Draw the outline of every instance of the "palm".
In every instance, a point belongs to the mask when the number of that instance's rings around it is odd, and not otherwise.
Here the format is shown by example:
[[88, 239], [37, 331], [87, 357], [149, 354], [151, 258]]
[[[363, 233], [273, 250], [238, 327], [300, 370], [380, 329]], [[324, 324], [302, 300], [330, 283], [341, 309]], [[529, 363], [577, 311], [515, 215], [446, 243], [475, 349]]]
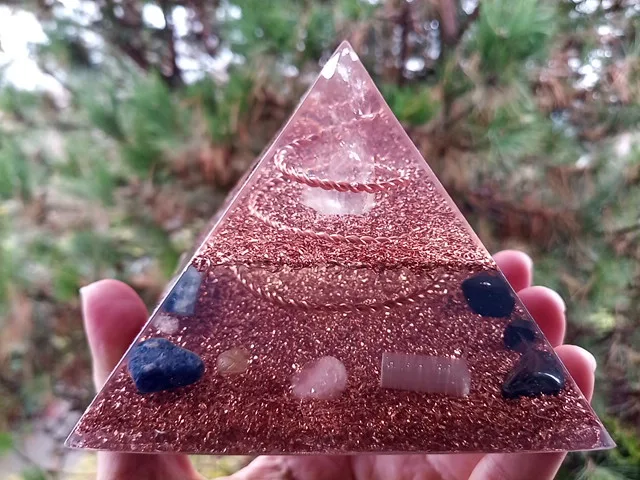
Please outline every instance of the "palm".
[[402, 455], [320, 456], [305, 457], [291, 456], [271, 456], [259, 457], [246, 468], [232, 476], [228, 480], [290, 479], [303, 480], [331, 480], [335, 479], [354, 480], [380, 480], [384, 479], [403, 480], [491, 480], [496, 479], [505, 480], [552, 479], [564, 458], [565, 453], [545, 453], [543, 454], [506, 454]]
[[[431, 480], [502, 479], [507, 480], [552, 479], [564, 458], [565, 453], [546, 453], [542, 454], [518, 454], [392, 455], [326, 456], [266, 456], [258, 458], [245, 468], [231, 476], [229, 480], [257, 480], [284, 479], [307, 480], [363, 480], [394, 479]], [[102, 384], [146, 321], [148, 314], [143, 303], [131, 288], [117, 281], [105, 280], [93, 284], [81, 291], [85, 326], [93, 358], [94, 378], [97, 388]], [[584, 394], [590, 399], [593, 389], [595, 362], [588, 352], [572, 345], [562, 345], [565, 327], [564, 304], [556, 293], [543, 287], [531, 287], [531, 266], [527, 256], [517, 252], [506, 251], [496, 254], [495, 259], [522, 300], [552, 344]], [[194, 480], [200, 478], [185, 455], [149, 455], [102, 452], [99, 457], [98, 480]]]

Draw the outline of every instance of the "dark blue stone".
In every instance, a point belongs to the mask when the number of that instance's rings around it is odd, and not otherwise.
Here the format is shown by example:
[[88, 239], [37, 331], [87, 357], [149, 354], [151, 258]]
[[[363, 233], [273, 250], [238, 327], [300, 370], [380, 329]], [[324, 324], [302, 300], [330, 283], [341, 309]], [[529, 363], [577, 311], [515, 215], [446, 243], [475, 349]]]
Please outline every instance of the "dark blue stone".
[[180, 347], [165, 339], [159, 338], [152, 338], [139, 343], [132, 348], [128, 356], [128, 370], [137, 388], [140, 393], [151, 393], [181, 387], [195, 383], [203, 376], [205, 368], [201, 359], [197, 354]]
[[201, 273], [193, 266], [189, 266], [177, 281], [171, 291], [167, 296], [162, 307], [164, 311], [180, 315], [192, 315], [194, 314], [202, 279]]
[[538, 335], [536, 328], [533, 324], [533, 322], [524, 318], [517, 318], [508, 324], [504, 331], [504, 343], [506, 348], [520, 352], [524, 352], [530, 348], [535, 342]]
[[475, 312], [483, 316], [494, 317], [508, 317], [513, 311], [515, 304], [515, 300], [511, 288], [502, 275], [495, 273], [482, 272], [467, 279], [462, 282], [462, 291], [471, 309]]
[[565, 375], [564, 370], [558, 359], [552, 354], [548, 352], [536, 350], [530, 350], [522, 356], [503, 384], [502, 391], [503, 396], [510, 399], [526, 396], [552, 395], [558, 393], [564, 388], [565, 382]]

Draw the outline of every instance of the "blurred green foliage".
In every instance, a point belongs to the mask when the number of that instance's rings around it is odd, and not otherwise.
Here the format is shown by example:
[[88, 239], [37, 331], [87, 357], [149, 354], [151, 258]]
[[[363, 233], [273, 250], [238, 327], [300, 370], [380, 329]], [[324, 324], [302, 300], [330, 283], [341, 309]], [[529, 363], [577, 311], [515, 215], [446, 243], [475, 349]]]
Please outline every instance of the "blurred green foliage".
[[508, 2], [501, 0], [486, 0], [482, 2], [481, 13], [473, 28], [475, 29], [473, 40], [469, 42], [469, 50], [479, 55], [483, 73], [499, 77], [503, 77], [505, 81], [509, 81], [508, 75], [526, 75], [527, 70], [522, 68], [524, 62], [532, 60], [540, 60], [548, 48], [548, 41], [554, 33], [556, 11], [553, 2], [522, 0], [515, 0]]
[[415, 126], [425, 124], [434, 118], [440, 108], [440, 104], [437, 98], [433, 98], [435, 93], [428, 87], [422, 86], [406, 86], [393, 84], [389, 83], [382, 86], [382, 92], [397, 118], [404, 124]]

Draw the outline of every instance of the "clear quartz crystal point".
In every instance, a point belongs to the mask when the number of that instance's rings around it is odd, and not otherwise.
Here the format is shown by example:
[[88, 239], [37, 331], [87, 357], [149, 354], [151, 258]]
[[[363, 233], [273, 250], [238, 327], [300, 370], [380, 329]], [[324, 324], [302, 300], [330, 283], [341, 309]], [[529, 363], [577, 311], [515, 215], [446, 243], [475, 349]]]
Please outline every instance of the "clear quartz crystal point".
[[[374, 156], [354, 133], [331, 144], [326, 144], [326, 149], [318, 159], [319, 165], [324, 159], [325, 165], [318, 167], [311, 175], [354, 183], [367, 183], [374, 177]], [[316, 187], [305, 186], [302, 195], [302, 203], [322, 215], [361, 215], [368, 212], [375, 204], [375, 193], [328, 190]]]
[[131, 452], [170, 452], [217, 454], [532, 452], [605, 449], [615, 444], [525, 307], [389, 109], [350, 45], [344, 42], [330, 58], [286, 125], [227, 199], [209, 231], [136, 340], [70, 434], [68, 447]]

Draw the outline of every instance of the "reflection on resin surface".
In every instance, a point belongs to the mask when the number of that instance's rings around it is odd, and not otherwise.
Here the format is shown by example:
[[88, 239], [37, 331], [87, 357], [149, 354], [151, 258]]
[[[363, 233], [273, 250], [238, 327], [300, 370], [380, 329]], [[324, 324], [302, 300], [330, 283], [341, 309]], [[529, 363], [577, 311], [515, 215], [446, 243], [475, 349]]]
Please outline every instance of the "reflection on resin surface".
[[344, 43], [329, 61], [300, 106], [234, 197], [136, 343], [161, 337], [170, 343], [168, 362], [157, 360], [165, 371], [191, 351], [205, 366], [200, 380], [179, 387], [168, 381], [154, 386], [154, 393], [140, 393], [125, 357], [67, 440], [70, 446], [124, 451], [240, 454], [263, 453], [452, 452], [550, 451], [607, 448], [613, 444], [605, 429], [506, 280], [391, 113], [351, 47]]

